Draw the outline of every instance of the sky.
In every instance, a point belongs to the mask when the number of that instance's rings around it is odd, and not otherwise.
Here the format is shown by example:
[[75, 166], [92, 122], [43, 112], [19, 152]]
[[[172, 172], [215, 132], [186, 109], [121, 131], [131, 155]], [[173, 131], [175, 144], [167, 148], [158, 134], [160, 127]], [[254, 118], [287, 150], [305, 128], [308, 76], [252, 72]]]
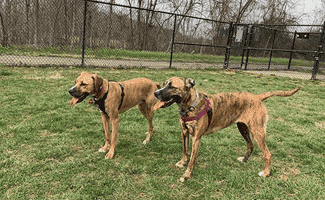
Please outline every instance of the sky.
[[[306, 16], [302, 17], [302, 24], [315, 24], [314, 19], [315, 21], [314, 9], [319, 8], [321, 5], [321, 0], [304, 0], [300, 3], [302, 4], [296, 7], [298, 16], [299, 16], [303, 13], [305, 13], [309, 16]], [[320, 23], [318, 20], [316, 23]]]
[[[299, 0], [299, 2], [296, 8], [297, 12], [297, 17], [301, 17], [299, 21], [299, 24], [303, 24], [307, 25], [312, 24], [323, 24], [323, 22], [319, 21], [321, 20], [315, 21], [315, 18], [314, 9], [319, 8], [321, 5], [321, 0]], [[125, 6], [125, 0], [116, 0], [114, 1], [118, 4], [124, 4]], [[303, 15], [303, 13], [306, 13], [306, 15]]]

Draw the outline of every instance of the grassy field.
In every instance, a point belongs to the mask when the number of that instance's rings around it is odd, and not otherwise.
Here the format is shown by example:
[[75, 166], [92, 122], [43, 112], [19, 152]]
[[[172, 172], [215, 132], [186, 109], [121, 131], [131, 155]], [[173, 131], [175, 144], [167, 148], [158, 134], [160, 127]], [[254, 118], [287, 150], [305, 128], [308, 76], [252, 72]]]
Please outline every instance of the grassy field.
[[[276, 77], [242, 73], [211, 70], [148, 70], [144, 69], [114, 70], [95, 68], [25, 68], [0, 66], [0, 135], [0, 199], [325, 199], [325, 105], [324, 101], [325, 87], [324, 82]], [[274, 97], [265, 101], [270, 118], [267, 128], [267, 144], [273, 157], [271, 177], [265, 178], [257, 176], [264, 166], [260, 150], [256, 147], [248, 163], [240, 163], [237, 158], [244, 155], [246, 151], [246, 144], [235, 125], [202, 138], [196, 165], [192, 177], [184, 183], [178, 182], [185, 170], [176, 168], [175, 164], [181, 159], [182, 151], [178, 110], [176, 105], [157, 111], [154, 118], [154, 126], [155, 130], [150, 144], [142, 145], [147, 129], [147, 122], [136, 107], [120, 115], [121, 120], [115, 159], [104, 160], [105, 153], [99, 153], [98, 149], [104, 144], [104, 137], [100, 114], [96, 108], [85, 101], [72, 108], [69, 104], [71, 98], [68, 94], [68, 89], [73, 85], [76, 78], [82, 70], [93, 72], [111, 80], [121, 81], [137, 77], [146, 77], [161, 83], [168, 78], [173, 76], [190, 77], [196, 80], [196, 88], [212, 94], [220, 92], [247, 91], [257, 94], [273, 90], [289, 90], [299, 86], [303, 87], [296, 95], [287, 98]]]
[[[121, 60], [134, 59], [138, 59], [154, 61], [170, 61], [170, 53], [168, 52], [135, 51], [122, 49], [109, 49], [104, 48], [100, 49], [85, 49], [85, 56], [88, 58], [93, 58], [114, 59]], [[9, 47], [0, 47], [0, 54], [7, 55], [37, 56], [64, 57], [74, 57], [81, 58], [81, 48], [61, 48], [53, 47], [41, 48], [37, 48], [30, 46], [13, 46]], [[218, 56], [214, 55], [196, 54], [178, 53], [173, 53], [173, 62], [188, 62], [211, 63], [224, 63], [224, 55]], [[249, 57], [249, 64], [252, 65], [257, 64], [268, 65], [269, 61], [268, 57], [263, 58], [261, 57]], [[313, 61], [302, 60], [296, 59], [292, 59], [292, 66], [313, 66]], [[272, 60], [272, 65], [288, 65], [288, 58], [277, 58], [273, 57]], [[234, 56], [230, 55], [230, 62], [235, 63], [240, 63], [242, 58], [241, 56]], [[323, 66], [322, 62], [320, 66]]]

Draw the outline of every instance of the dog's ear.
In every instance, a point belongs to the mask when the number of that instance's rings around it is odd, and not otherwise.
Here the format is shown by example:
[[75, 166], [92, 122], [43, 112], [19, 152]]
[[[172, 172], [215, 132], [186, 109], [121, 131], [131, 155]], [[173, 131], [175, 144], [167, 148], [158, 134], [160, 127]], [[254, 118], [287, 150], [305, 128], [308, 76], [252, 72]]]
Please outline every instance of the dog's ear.
[[78, 75], [78, 77], [82, 76], [80, 75], [84, 73], [83, 71]]
[[103, 79], [97, 74], [92, 74], [92, 76], [91, 76], [93, 80], [95, 91], [97, 93], [99, 92], [100, 88], [101, 87], [103, 83]]
[[191, 78], [187, 78], [186, 77], [185, 82], [186, 87], [190, 88], [194, 86], [195, 86], [195, 80]]

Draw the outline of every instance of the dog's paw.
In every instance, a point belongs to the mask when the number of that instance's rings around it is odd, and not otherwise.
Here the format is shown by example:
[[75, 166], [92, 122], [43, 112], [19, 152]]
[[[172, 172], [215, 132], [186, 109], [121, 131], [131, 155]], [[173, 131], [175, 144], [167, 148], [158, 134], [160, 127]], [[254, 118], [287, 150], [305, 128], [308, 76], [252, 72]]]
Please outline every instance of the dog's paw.
[[189, 172], [188, 170], [188, 168], [180, 179], [180, 182], [184, 182], [186, 180], [190, 178], [191, 174], [190, 170]]
[[101, 148], [97, 151], [100, 152], [106, 152], [106, 150], [102, 148]]
[[259, 172], [258, 175], [262, 177], [267, 177], [271, 175], [267, 174], [263, 171]]
[[237, 158], [240, 162], [244, 162], [244, 157], [240, 157], [238, 158]]
[[143, 141], [143, 144], [145, 144], [149, 143], [149, 139], [148, 141], [147, 139]]
[[114, 153], [113, 153], [110, 152], [106, 154], [105, 159], [110, 159], [114, 158]]
[[185, 162], [182, 160], [176, 163], [176, 167], [183, 168], [185, 166]]
[[151, 134], [149, 134], [149, 132], [144, 133], [148, 136], [146, 138], [143, 142], [143, 144], [148, 144], [150, 141]]

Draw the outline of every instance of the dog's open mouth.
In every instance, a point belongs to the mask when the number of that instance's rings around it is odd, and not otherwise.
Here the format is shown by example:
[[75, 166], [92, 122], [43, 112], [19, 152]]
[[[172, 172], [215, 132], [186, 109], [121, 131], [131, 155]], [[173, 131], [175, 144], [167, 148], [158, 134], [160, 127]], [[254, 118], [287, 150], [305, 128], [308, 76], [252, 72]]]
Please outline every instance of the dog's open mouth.
[[175, 101], [173, 98], [167, 101], [163, 101], [163, 100], [158, 102], [154, 105], [154, 109], [155, 111], [160, 108], [166, 108], [170, 106], [174, 103], [175, 103]]
[[86, 92], [87, 93], [82, 94], [79, 98], [75, 97], [72, 98], [70, 102], [70, 105], [73, 107], [76, 103], [80, 103], [81, 102], [90, 94]]

